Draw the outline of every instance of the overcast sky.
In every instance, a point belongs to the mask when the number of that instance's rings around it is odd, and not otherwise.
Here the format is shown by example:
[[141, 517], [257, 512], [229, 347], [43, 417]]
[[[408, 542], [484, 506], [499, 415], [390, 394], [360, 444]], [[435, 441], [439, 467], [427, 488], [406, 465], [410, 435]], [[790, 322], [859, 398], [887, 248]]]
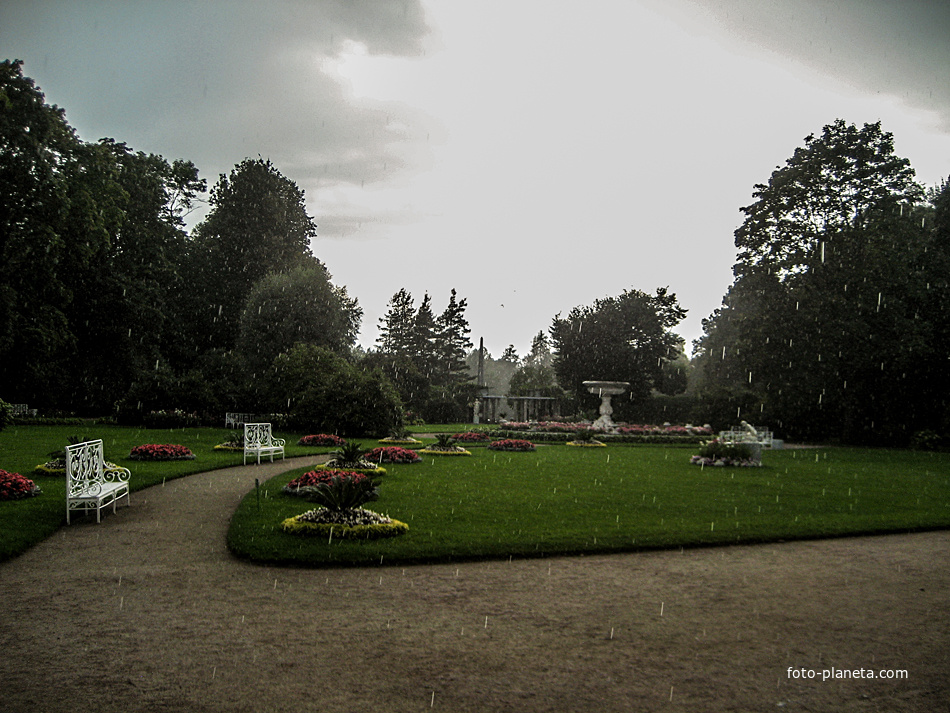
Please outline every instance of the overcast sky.
[[301, 0], [0, 0], [0, 58], [24, 60], [24, 68], [86, 142], [109, 136], [142, 151], [192, 160], [211, 185], [245, 157], [263, 156], [306, 192], [309, 211], [320, 227], [312, 250], [365, 309], [361, 344], [371, 346], [390, 296], [405, 287], [419, 300], [427, 291], [440, 311], [454, 288], [467, 300], [473, 343], [481, 337], [496, 358], [512, 342], [521, 355], [556, 314], [632, 288], [650, 292], [667, 285], [690, 314], [677, 331], [689, 342], [702, 334], [701, 323], [719, 304], [732, 279], [734, 233], [753, 190], [811, 134], [837, 118], [859, 125], [880, 120], [927, 187], [950, 177], [950, 3], [942, 0], [407, 0], [389, 2]]

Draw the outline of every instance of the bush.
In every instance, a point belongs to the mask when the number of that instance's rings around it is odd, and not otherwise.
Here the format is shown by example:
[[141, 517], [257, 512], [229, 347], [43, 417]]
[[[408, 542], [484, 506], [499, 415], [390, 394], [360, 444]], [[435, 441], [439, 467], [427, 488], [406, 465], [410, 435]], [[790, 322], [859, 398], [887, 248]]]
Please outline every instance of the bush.
[[13, 424], [13, 410], [11, 405], [0, 398], [0, 432], [7, 426]]
[[143, 418], [145, 428], [158, 429], [188, 428], [200, 426], [200, 419], [197, 413], [187, 413], [180, 409], [149, 411]]
[[309, 432], [385, 435], [401, 424], [402, 405], [391, 384], [378, 369], [365, 370], [327, 349], [299, 343], [289, 352], [276, 357], [270, 375], [269, 393], [273, 395], [275, 407], [288, 408], [288, 428]]
[[942, 437], [936, 432], [932, 430], [923, 430], [915, 433], [911, 440], [911, 446], [914, 450], [935, 451], [943, 449], [947, 444], [947, 440]]
[[0, 470], [0, 501], [7, 500], [15, 500], [38, 495], [40, 490], [33, 481], [17, 473], [12, 473], [4, 470]]

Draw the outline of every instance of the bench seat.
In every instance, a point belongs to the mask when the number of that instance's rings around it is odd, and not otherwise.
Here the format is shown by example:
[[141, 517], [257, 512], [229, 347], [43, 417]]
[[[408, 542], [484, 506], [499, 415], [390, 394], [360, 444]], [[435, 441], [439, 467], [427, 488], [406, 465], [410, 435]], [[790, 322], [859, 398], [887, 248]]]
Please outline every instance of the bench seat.
[[68, 446], [66, 450], [67, 502], [67, 525], [71, 522], [72, 511], [96, 510], [97, 523], [101, 521], [101, 510], [111, 504], [114, 513], [118, 501], [126, 497], [126, 504], [130, 506], [129, 470], [124, 468], [105, 468], [101, 439]]

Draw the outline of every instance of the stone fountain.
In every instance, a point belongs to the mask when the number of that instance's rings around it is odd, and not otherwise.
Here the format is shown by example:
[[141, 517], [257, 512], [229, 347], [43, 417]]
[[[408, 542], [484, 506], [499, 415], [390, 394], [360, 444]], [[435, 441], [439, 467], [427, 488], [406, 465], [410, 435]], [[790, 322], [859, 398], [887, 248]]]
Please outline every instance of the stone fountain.
[[630, 386], [629, 382], [603, 381], [584, 381], [583, 386], [587, 388], [589, 392], [600, 396], [601, 402], [599, 411], [600, 416], [592, 425], [593, 429], [609, 432], [616, 430], [616, 425], [611, 418], [613, 411], [611, 404], [611, 397], [625, 392]]

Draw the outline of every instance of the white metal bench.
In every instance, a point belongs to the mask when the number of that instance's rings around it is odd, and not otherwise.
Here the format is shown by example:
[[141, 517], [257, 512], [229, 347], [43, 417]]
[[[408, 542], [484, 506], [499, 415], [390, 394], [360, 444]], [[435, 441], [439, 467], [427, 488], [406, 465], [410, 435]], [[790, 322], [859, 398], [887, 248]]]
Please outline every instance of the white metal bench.
[[71, 513], [75, 510], [96, 510], [97, 523], [101, 521], [101, 509], [111, 504], [114, 512], [118, 500], [124, 497], [130, 505], [129, 486], [130, 470], [123, 468], [105, 468], [102, 439], [66, 446], [67, 510], [67, 524], [70, 524]]
[[12, 410], [12, 414], [15, 416], [37, 416], [37, 409], [30, 409], [28, 404], [11, 404]]
[[256, 414], [248, 413], [226, 412], [225, 423], [225, 428], [236, 428], [241, 427], [248, 422], [254, 421]]
[[272, 463], [275, 454], [279, 454], [283, 460], [284, 454], [285, 439], [276, 438], [272, 435], [270, 423], [244, 423], [244, 464], [249, 454], [257, 457], [257, 463], [260, 464], [261, 455], [269, 455]]

